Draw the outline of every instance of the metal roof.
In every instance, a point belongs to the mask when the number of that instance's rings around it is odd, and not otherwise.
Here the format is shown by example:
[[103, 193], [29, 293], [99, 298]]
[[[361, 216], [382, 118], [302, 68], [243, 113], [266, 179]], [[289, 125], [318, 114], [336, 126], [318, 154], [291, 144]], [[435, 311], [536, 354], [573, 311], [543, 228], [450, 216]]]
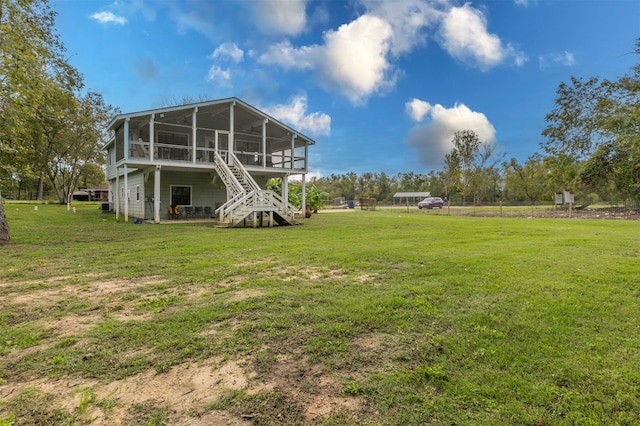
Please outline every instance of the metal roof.
[[396, 198], [410, 198], [415, 197], [413, 198], [420, 197], [429, 197], [431, 196], [430, 192], [426, 191], [428, 192], [399, 192], [395, 193], [393, 197]]
[[[108, 129], [111, 130], [116, 129], [124, 120], [139, 117], [146, 116], [154, 113], [158, 114], [189, 110], [198, 107], [204, 107], [224, 104], [235, 103], [242, 106], [247, 110], [258, 116], [269, 119], [269, 121], [275, 123], [279, 126], [302, 138], [310, 145], [314, 145], [315, 141], [307, 136], [289, 126], [236, 97], [231, 97], [217, 100], [204, 101], [188, 104], [152, 109], [116, 115], [109, 124]], [[105, 148], [114, 142], [110, 140], [104, 147]]]

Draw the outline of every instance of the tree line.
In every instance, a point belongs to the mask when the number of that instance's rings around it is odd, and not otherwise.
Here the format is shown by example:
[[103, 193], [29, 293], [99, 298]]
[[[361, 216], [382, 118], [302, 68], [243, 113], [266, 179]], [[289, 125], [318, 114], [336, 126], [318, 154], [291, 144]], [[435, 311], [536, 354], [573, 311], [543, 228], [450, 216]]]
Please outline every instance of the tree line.
[[[447, 196], [453, 203], [477, 205], [496, 202], [500, 199], [508, 202], [533, 204], [553, 201], [555, 192], [571, 191], [576, 202], [585, 205], [600, 201], [637, 206], [640, 201], [640, 63], [628, 73], [615, 80], [572, 77], [569, 82], [562, 82], [557, 89], [554, 109], [545, 118], [547, 126], [541, 134], [545, 139], [540, 145], [540, 150], [521, 162], [514, 158], [506, 160], [506, 154], [497, 152], [495, 144], [480, 140], [473, 130], [462, 129], [454, 134], [451, 151], [444, 156], [442, 170], [425, 173], [401, 173], [391, 177], [383, 173], [344, 174], [312, 179], [312, 183], [335, 198], [374, 197], [380, 202], [391, 202], [394, 194], [401, 191], [429, 191], [434, 196]], [[637, 39], [634, 54], [640, 54], [640, 39]]]

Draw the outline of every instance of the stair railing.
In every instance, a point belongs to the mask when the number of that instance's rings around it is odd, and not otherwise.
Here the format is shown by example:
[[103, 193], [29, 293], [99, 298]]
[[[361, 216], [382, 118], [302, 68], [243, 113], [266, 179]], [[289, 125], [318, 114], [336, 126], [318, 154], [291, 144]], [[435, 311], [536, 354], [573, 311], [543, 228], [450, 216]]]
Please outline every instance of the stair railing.
[[237, 170], [242, 173], [243, 181], [249, 185], [252, 190], [260, 191], [261, 189], [250, 174], [247, 171], [244, 166], [233, 152], [229, 152], [230, 157], [232, 166]]
[[235, 176], [225, 162], [218, 152], [215, 152], [215, 157], [214, 168], [218, 174], [221, 178], [226, 187], [231, 193], [233, 197], [234, 197], [240, 193], [244, 194], [245, 191], [242, 185]]

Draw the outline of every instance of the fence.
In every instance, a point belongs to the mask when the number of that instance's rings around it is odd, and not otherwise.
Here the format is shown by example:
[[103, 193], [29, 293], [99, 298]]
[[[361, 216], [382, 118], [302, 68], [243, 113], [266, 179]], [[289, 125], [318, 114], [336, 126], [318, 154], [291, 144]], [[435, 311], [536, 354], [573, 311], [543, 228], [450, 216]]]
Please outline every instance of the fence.
[[584, 207], [556, 206], [552, 204], [545, 204], [532, 206], [522, 203], [496, 204], [484, 204], [480, 206], [469, 205], [465, 206], [453, 205], [428, 210], [424, 209], [420, 210], [416, 205], [402, 206], [394, 206], [388, 203], [382, 204], [378, 203], [377, 208], [381, 210], [419, 214], [448, 215], [490, 217], [550, 218], [607, 219], [630, 220], [640, 220], [640, 202], [627, 205], [613, 205], [601, 203]]

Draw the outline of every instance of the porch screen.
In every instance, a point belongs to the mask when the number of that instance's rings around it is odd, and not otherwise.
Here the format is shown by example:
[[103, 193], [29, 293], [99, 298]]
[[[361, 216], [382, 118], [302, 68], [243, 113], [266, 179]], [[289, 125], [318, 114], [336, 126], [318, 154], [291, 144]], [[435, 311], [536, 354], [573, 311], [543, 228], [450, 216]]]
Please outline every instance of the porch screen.
[[191, 206], [191, 186], [171, 186], [171, 205], [184, 205]]

